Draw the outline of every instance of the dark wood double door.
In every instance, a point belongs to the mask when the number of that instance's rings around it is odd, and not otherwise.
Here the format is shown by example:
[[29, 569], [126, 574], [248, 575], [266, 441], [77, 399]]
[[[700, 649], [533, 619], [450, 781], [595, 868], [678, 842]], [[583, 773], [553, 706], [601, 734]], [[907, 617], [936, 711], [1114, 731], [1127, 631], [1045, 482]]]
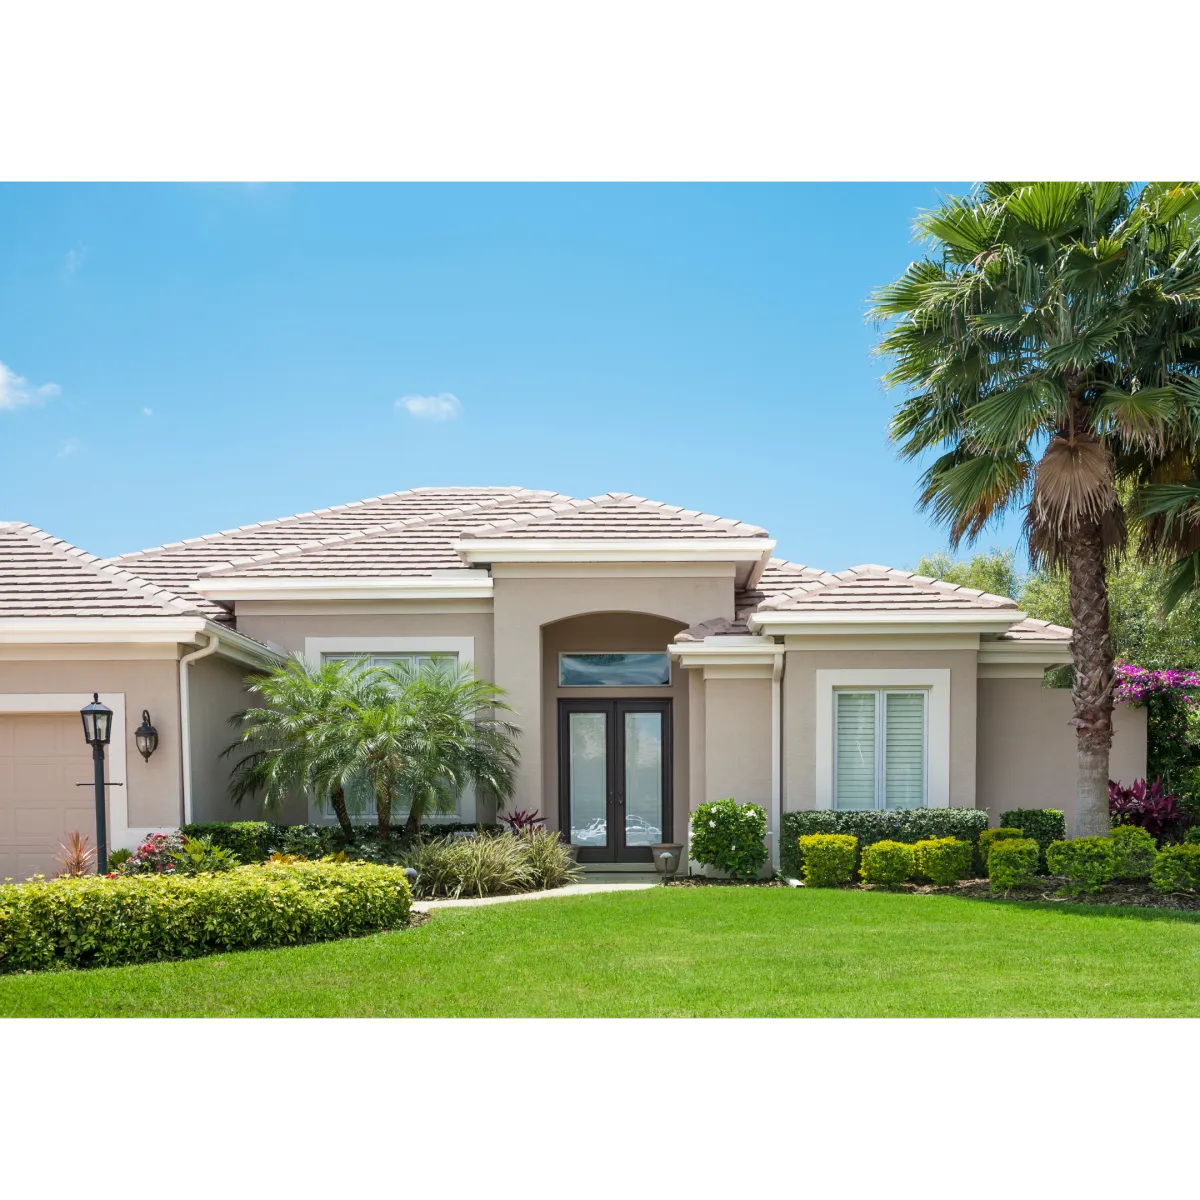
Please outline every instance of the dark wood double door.
[[569, 832], [571, 843], [578, 845], [580, 862], [652, 862], [651, 845], [672, 840], [672, 802], [671, 701], [645, 700], [559, 700], [560, 828]]

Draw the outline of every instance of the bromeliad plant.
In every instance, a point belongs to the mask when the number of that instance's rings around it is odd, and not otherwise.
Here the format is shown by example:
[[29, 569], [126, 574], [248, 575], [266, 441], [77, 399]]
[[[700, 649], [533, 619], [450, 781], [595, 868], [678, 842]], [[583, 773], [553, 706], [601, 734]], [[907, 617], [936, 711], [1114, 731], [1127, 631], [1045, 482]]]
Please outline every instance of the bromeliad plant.
[[1183, 815], [1177, 796], [1166, 792], [1159, 777], [1151, 785], [1144, 779], [1135, 780], [1128, 788], [1113, 780], [1109, 785], [1109, 806], [1113, 824], [1139, 826], [1156, 839], [1178, 836]]
[[[1112, 733], [1113, 657], [1110, 642], [1106, 558], [1125, 544], [1125, 515], [1117, 483], [1135, 489], [1188, 472], [1200, 453], [1200, 189], [1193, 183], [989, 182], [968, 197], [951, 197], [916, 220], [928, 254], [874, 296], [873, 317], [894, 323], [878, 346], [893, 361], [885, 382], [906, 392], [895, 411], [891, 434], [908, 459], [940, 452], [922, 478], [921, 504], [948, 526], [952, 544], [973, 540], [1008, 510], [1024, 508], [1030, 555], [1038, 566], [1066, 566], [1072, 615], [1078, 823], [1082, 834], [1109, 832], [1106, 786]], [[1198, 544], [1199, 517], [1188, 532]]]

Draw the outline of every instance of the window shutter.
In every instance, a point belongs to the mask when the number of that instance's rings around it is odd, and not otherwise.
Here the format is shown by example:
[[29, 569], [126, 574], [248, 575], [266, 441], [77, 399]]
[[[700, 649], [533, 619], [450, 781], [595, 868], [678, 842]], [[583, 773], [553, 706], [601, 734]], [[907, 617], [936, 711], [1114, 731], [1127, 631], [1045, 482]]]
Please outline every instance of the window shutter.
[[841, 692], [836, 694], [836, 786], [835, 807], [840, 810], [862, 810], [875, 808], [876, 760], [876, 693]]
[[886, 808], [895, 809], [923, 807], [925, 800], [925, 693], [884, 693], [885, 717], [884, 795]]

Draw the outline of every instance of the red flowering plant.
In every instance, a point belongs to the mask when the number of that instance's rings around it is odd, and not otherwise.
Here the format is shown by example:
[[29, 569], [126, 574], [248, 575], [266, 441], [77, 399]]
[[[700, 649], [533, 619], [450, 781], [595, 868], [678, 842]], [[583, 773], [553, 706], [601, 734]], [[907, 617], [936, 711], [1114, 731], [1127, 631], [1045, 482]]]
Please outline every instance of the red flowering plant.
[[1151, 785], [1144, 779], [1135, 780], [1128, 788], [1112, 780], [1109, 785], [1109, 810], [1113, 823], [1139, 826], [1157, 839], [1176, 839], [1181, 831], [1184, 814], [1177, 797], [1166, 792], [1159, 777]]
[[152, 873], [173, 874], [178, 872], [177, 856], [182, 852], [184, 839], [178, 834], [157, 833], [149, 836], [118, 869], [120, 874], [147, 874]]

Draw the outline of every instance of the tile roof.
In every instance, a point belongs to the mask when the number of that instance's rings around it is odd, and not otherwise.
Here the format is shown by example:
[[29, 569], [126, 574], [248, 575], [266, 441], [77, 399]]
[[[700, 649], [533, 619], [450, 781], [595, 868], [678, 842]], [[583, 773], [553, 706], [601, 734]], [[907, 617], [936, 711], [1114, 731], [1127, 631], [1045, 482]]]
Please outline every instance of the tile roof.
[[1033, 618], [1027, 618], [1010, 627], [1006, 632], [998, 637], [997, 641], [1036, 641], [1069, 642], [1073, 636], [1072, 629]]
[[758, 604], [758, 611], [819, 611], [838, 610], [883, 611], [897, 610], [920, 611], [956, 609], [1018, 609], [1017, 603], [1011, 599], [905, 571], [867, 563], [833, 574], [823, 572], [769, 596]]
[[198, 614], [197, 606], [167, 590], [124, 569], [107, 564], [84, 551], [33, 526], [20, 522], [0, 522], [0, 618], [176, 616]]
[[523, 516], [498, 513], [491, 519], [464, 531], [463, 537], [470, 539], [534, 539], [713, 538], [765, 537], [767, 532], [760, 527], [623, 493], [609, 493], [582, 500], [560, 497], [549, 504], [548, 511]]

